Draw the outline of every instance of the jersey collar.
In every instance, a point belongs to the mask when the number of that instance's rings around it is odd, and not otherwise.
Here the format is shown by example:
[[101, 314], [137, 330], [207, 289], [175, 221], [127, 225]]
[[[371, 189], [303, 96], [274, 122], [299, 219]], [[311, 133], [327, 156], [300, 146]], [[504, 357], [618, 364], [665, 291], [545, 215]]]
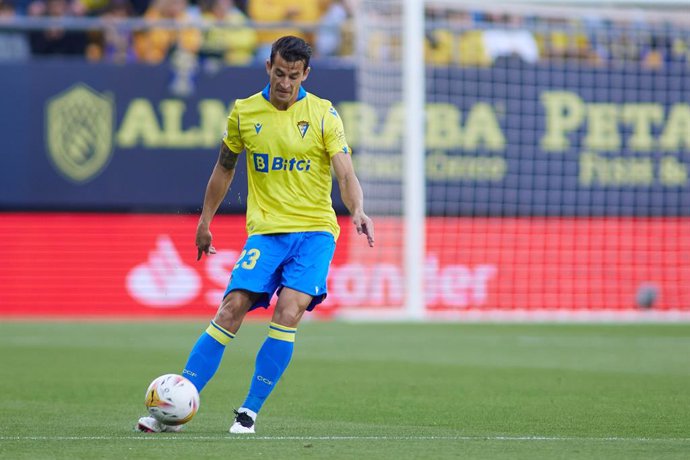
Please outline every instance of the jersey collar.
[[[262, 94], [265, 99], [266, 100], [270, 102], [270, 84], [267, 84], [265, 88], [263, 89]], [[296, 102], [301, 100], [302, 99], [307, 96], [306, 90], [302, 87], [300, 86], [298, 93], [298, 98], [297, 96]]]

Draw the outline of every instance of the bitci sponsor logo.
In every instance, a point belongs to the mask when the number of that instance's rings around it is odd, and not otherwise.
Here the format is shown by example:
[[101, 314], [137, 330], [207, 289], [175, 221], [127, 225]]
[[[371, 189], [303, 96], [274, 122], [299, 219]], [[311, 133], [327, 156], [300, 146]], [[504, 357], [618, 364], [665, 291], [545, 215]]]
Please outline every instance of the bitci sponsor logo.
[[290, 158], [286, 158], [278, 156], [272, 156], [266, 153], [252, 153], [254, 167], [257, 172], [267, 173], [270, 171], [295, 171], [300, 172], [305, 171], [309, 171], [311, 166], [311, 160], [307, 159]]

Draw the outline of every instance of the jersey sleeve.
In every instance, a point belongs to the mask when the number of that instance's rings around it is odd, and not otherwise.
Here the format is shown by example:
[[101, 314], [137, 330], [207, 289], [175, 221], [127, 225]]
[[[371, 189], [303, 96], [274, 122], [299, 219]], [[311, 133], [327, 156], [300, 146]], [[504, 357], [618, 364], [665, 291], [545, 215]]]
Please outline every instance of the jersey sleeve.
[[351, 150], [347, 142], [347, 141], [342, 120], [334, 107], [330, 106], [322, 121], [323, 137], [325, 147], [330, 157], [334, 156], [337, 153], [342, 152], [347, 154], [351, 154]]
[[233, 152], [239, 154], [244, 150], [244, 145], [241, 137], [240, 124], [239, 104], [236, 102], [227, 120], [226, 130], [223, 141], [228, 148]]

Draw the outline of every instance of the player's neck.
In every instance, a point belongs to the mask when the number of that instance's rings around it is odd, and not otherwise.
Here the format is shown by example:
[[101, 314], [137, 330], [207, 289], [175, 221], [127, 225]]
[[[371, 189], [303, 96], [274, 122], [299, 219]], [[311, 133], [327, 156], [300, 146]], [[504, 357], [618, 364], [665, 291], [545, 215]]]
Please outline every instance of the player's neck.
[[274, 98], [270, 98], [270, 103], [277, 109], [283, 111], [287, 110], [296, 102], [297, 98], [297, 96], [296, 96], [287, 102], [277, 100]]

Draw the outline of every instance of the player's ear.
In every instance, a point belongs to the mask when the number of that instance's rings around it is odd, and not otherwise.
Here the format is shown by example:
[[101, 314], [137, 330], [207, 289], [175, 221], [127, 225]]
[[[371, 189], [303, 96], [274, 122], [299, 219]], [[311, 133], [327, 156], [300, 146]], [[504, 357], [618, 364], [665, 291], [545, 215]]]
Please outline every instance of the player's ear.
[[307, 67], [307, 68], [304, 73], [302, 79], [302, 81], [305, 81], [310, 73], [311, 67]]
[[271, 64], [270, 59], [266, 59], [265, 65], [267, 73], [270, 77]]

